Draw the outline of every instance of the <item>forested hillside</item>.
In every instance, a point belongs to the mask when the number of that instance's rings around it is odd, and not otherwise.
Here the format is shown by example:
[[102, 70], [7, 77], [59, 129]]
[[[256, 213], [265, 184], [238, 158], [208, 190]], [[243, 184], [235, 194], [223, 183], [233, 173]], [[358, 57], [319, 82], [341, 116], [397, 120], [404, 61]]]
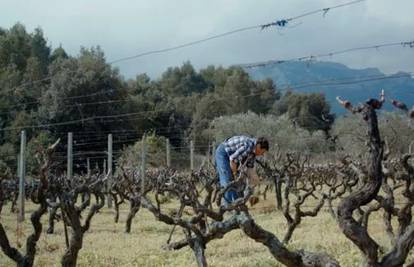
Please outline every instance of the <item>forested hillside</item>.
[[[0, 154], [4, 164], [15, 166], [20, 132], [23, 128], [27, 132], [29, 149], [34, 149], [37, 142], [45, 143], [58, 137], [65, 141], [68, 132], [73, 132], [75, 141], [75, 160], [82, 161], [87, 157], [99, 159], [106, 157], [100, 152], [106, 150], [107, 133], [114, 133], [114, 149], [116, 154], [123, 147], [140, 139], [143, 133], [154, 132], [170, 139], [172, 145], [179, 147], [185, 145], [191, 136], [197, 136], [197, 144], [207, 143], [206, 137], [199, 135], [215, 117], [243, 112], [250, 110], [257, 113], [269, 113], [273, 108], [274, 102], [281, 97], [271, 79], [257, 81], [253, 81], [243, 69], [234, 67], [226, 68], [210, 66], [197, 72], [188, 61], [181, 66], [168, 68], [159, 79], [152, 80], [145, 74], [139, 74], [133, 79], [124, 79], [116, 68], [107, 63], [104, 52], [100, 47], [81, 48], [78, 55], [70, 55], [61, 47], [50, 47], [45, 33], [39, 28], [30, 33], [19, 23], [9, 29], [0, 29]], [[65, 151], [59, 151], [63, 163], [65, 159]]]
[[[348, 67], [342, 64], [333, 62], [308, 62], [293, 61], [280, 64], [269, 65], [258, 68], [246, 69], [253, 79], [266, 79], [270, 78], [284, 90], [291, 90], [295, 92], [308, 93], [314, 92], [319, 93], [323, 93], [332, 107], [332, 111], [337, 114], [343, 114], [344, 110], [336, 102], [335, 97], [341, 95], [352, 101], [357, 102], [368, 99], [373, 95], [379, 94], [380, 90], [385, 89], [389, 97], [395, 99], [404, 99], [408, 105], [414, 104], [414, 80], [412, 77], [413, 73], [401, 72], [387, 75], [383, 73], [376, 68], [354, 69]], [[384, 109], [392, 110], [391, 104], [387, 104]]]

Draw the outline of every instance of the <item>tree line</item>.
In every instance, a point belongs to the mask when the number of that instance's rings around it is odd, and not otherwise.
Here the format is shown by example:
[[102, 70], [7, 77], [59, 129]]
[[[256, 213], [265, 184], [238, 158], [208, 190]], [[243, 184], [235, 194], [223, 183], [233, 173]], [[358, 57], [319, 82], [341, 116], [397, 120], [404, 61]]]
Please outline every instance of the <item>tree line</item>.
[[[209, 130], [211, 121], [221, 116], [250, 112], [261, 114], [288, 115], [293, 122], [311, 131], [320, 130], [328, 133], [334, 120], [324, 96], [320, 94], [300, 94], [292, 92], [281, 93], [271, 79], [254, 80], [240, 67], [209, 66], [197, 71], [190, 62], [185, 62], [180, 66], [167, 68], [157, 79], [152, 79], [146, 74], [138, 74], [135, 78], [127, 79], [123, 77], [117, 68], [108, 63], [103, 50], [99, 46], [88, 48], [81, 47], [78, 55], [69, 55], [62, 46], [52, 48], [40, 27], [29, 33], [23, 24], [18, 23], [8, 29], [0, 28], [0, 147], [1, 165], [12, 166], [16, 164], [19, 142], [19, 132], [23, 129], [27, 131], [29, 151], [37, 143], [47, 143], [58, 138], [65, 142], [67, 132], [73, 132], [78, 155], [75, 160], [83, 160], [87, 157], [98, 156], [92, 152], [106, 151], [106, 134], [114, 132], [114, 150], [119, 151], [126, 145], [135, 143], [145, 133], [151, 132], [169, 139], [173, 146], [180, 147], [187, 145], [189, 139], [193, 139], [198, 147], [206, 146], [211, 140], [213, 134]], [[64, 163], [65, 150], [56, 153]]]

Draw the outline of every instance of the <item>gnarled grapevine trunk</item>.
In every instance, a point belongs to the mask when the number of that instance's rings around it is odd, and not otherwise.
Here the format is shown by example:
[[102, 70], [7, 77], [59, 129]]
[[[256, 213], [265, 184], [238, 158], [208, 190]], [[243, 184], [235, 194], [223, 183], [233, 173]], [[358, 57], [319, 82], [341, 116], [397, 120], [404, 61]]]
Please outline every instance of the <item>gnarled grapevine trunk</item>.
[[275, 235], [263, 229], [257, 225], [248, 213], [243, 212], [237, 217], [240, 227], [244, 233], [257, 242], [264, 244], [269, 250], [276, 260], [289, 267], [340, 267], [339, 263], [328, 255], [321, 253], [321, 254], [304, 251], [291, 251], [282, 244]]
[[351, 108], [353, 112], [362, 113], [364, 118], [367, 122], [368, 126], [368, 131], [370, 155], [368, 166], [368, 174], [362, 186], [339, 203], [337, 214], [339, 225], [346, 237], [352, 241], [362, 252], [366, 258], [368, 266], [378, 266], [378, 244], [372, 239], [368, 233], [367, 228], [353, 218], [353, 212], [362, 206], [371, 202], [377, 195], [382, 183], [383, 175], [382, 169], [383, 147], [378, 127], [378, 122], [376, 110], [382, 106], [383, 99], [380, 101], [372, 99], [356, 110]]
[[130, 199], [130, 210], [127, 217], [126, 224], [125, 232], [130, 234], [132, 221], [136, 214], [139, 210], [141, 205], [140, 198], [141, 197], [135, 197]]

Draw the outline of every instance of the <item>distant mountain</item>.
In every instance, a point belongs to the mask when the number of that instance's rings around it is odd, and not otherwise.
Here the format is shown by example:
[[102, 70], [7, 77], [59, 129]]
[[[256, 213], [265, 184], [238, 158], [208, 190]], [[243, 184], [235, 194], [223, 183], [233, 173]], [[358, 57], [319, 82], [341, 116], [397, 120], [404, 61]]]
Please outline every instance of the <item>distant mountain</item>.
[[[338, 114], [342, 114], [346, 111], [335, 101], [336, 96], [340, 96], [351, 101], [356, 104], [364, 101], [372, 97], [377, 97], [382, 89], [384, 89], [388, 98], [397, 99], [403, 101], [411, 107], [414, 103], [414, 79], [410, 73], [399, 72], [391, 75], [385, 75], [376, 68], [352, 69], [342, 64], [331, 62], [314, 62], [310, 63], [302, 62], [287, 62], [278, 64], [246, 69], [253, 79], [259, 80], [260, 79], [271, 78], [275, 83], [278, 89], [283, 90], [290, 89], [296, 92], [319, 92], [324, 93], [331, 106], [332, 111]], [[393, 110], [388, 101], [385, 107], [388, 110]]]

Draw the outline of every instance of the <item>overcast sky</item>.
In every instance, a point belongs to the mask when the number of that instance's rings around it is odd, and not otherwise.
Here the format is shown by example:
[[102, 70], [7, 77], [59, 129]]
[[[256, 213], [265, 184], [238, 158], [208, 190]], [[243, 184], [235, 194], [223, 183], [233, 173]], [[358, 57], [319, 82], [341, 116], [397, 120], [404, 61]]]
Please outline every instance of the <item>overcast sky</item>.
[[[81, 46], [88, 47], [100, 45], [105, 52], [108, 61], [149, 51], [177, 45], [242, 27], [261, 24], [298, 15], [305, 12], [346, 2], [351, 0], [175, 0], [116, 0], [75, 0], [67, 1], [45, 0], [0, 0], [0, 27], [8, 28], [17, 22], [23, 23], [29, 32], [39, 25], [43, 30], [51, 47], [61, 46], [72, 55], [77, 55]], [[355, 47], [398, 41], [414, 40], [414, 0], [367, 0], [364, 2], [331, 11], [324, 17], [319, 13], [293, 22], [291, 26], [283, 29], [270, 28], [264, 31], [256, 30], [240, 33], [187, 48], [157, 55], [152, 55], [116, 64], [124, 76], [128, 78], [144, 72], [156, 79], [167, 67], [180, 65], [189, 59], [196, 68], [201, 68], [211, 64], [227, 66], [232, 64], [253, 62], [272, 59], [280, 59], [304, 56]], [[402, 48], [398, 47], [360, 52], [333, 57], [329, 60], [343, 63], [355, 68], [376, 67], [387, 73], [399, 71], [414, 71], [414, 48]]]

